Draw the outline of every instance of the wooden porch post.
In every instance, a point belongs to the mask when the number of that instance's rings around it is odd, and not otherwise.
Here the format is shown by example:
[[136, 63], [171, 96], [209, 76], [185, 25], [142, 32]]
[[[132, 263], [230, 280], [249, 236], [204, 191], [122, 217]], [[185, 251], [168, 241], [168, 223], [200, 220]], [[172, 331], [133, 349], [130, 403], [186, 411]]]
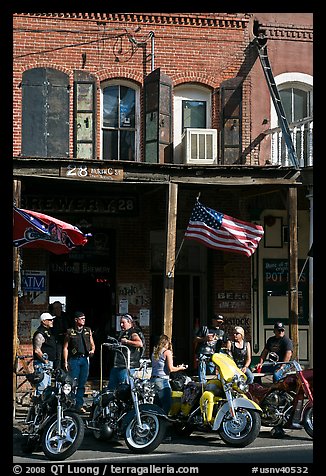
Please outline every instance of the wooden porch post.
[[174, 280], [175, 260], [176, 234], [177, 212], [177, 205], [178, 185], [173, 183], [169, 183], [167, 195], [167, 226], [166, 249], [165, 275], [164, 278], [164, 310], [163, 333], [172, 338], [173, 314]]
[[[16, 400], [16, 376], [15, 372], [16, 364], [16, 359], [18, 344], [18, 306], [19, 290], [20, 268], [20, 253], [16, 246], [13, 250], [13, 278], [14, 282], [13, 295], [13, 370], [14, 368], [13, 377], [13, 408], [14, 416], [15, 418]], [[17, 180], [14, 180], [13, 185], [13, 196], [15, 205], [18, 207], [20, 206], [21, 192], [21, 182]]]
[[294, 360], [299, 358], [299, 344], [298, 321], [298, 248], [297, 225], [297, 187], [289, 187], [288, 196], [288, 216], [289, 238], [288, 258], [289, 262], [289, 312], [290, 338], [292, 339], [294, 348], [293, 355]]

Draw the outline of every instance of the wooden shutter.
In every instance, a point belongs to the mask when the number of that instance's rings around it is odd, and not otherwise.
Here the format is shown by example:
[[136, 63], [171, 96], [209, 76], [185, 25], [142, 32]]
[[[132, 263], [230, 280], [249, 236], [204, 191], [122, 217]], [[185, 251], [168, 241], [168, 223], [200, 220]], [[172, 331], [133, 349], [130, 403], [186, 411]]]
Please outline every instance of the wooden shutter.
[[242, 84], [243, 78], [239, 77], [224, 81], [221, 85], [221, 112], [222, 120], [221, 143], [221, 152], [222, 164], [231, 164], [240, 163], [242, 136]]
[[144, 128], [145, 134], [144, 140], [145, 148], [144, 152], [145, 162], [160, 163], [168, 163], [172, 162], [173, 137], [172, 124], [172, 80], [166, 75], [161, 72], [159, 68], [152, 72], [145, 78], [144, 85], [145, 124]]
[[74, 157], [84, 159], [95, 159], [95, 122], [96, 118], [95, 113], [95, 93], [96, 91], [95, 78], [87, 72], [81, 71], [75, 71], [74, 74]]
[[22, 90], [22, 156], [48, 157], [69, 157], [69, 78], [65, 73], [49, 68], [34, 68], [23, 73]]

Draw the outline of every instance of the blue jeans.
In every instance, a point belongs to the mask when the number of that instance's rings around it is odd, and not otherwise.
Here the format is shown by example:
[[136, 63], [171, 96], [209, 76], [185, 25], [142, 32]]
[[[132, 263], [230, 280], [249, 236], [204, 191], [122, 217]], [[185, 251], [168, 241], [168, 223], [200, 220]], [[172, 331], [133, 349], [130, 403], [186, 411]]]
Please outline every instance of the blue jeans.
[[[121, 383], [127, 383], [128, 381], [128, 373], [126, 368], [117, 368], [113, 367], [110, 372], [109, 379], [108, 387], [107, 388], [108, 390], [112, 390], [116, 389], [120, 382]], [[130, 374], [133, 375], [137, 369], [133, 368], [135, 369], [130, 369]]]
[[[275, 383], [277, 382], [283, 377], [284, 369], [280, 369], [281, 365], [266, 364], [264, 363], [262, 367], [262, 372], [264, 373], [273, 374], [273, 382]], [[286, 364], [285, 367], [286, 368], [287, 368]]]
[[206, 383], [207, 379], [206, 380], [206, 375], [215, 375], [215, 364], [210, 360], [206, 360], [202, 358], [202, 354], [199, 355], [199, 359], [198, 372], [199, 382], [204, 383]]
[[69, 362], [69, 373], [72, 378], [76, 378], [78, 383], [76, 394], [76, 408], [78, 409], [83, 406], [84, 400], [85, 386], [88, 378], [89, 372], [89, 362], [88, 357], [82, 356], [76, 356], [78, 357], [73, 357], [69, 359], [68, 364]]
[[[252, 384], [254, 381], [254, 376], [250, 369], [248, 367], [245, 372], [245, 374], [247, 378], [247, 384]], [[240, 368], [241, 370], [241, 367]]]
[[172, 405], [172, 390], [170, 384], [169, 379], [162, 378], [158, 377], [154, 377], [150, 379], [150, 382], [154, 383], [155, 389], [155, 393], [159, 401], [158, 404], [164, 411], [167, 415]]
[[[42, 381], [36, 385], [36, 395], [38, 395], [42, 394], [45, 388], [51, 384], [51, 373], [47, 372], [44, 371], [44, 375]], [[44, 365], [42, 362], [38, 361], [34, 361], [33, 363], [34, 371], [37, 372], [42, 372], [43, 370]]]

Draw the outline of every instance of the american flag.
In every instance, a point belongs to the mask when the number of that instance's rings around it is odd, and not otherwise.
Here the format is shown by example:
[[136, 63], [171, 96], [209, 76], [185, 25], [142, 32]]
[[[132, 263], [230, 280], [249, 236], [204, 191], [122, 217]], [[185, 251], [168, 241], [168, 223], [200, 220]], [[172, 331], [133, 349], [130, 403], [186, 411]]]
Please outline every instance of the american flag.
[[192, 212], [184, 238], [197, 240], [207, 247], [222, 250], [228, 252], [234, 252], [244, 254], [249, 257], [254, 253], [264, 233], [262, 226], [236, 219], [207, 207], [203, 205], [197, 200]]
[[87, 235], [83, 234], [77, 227], [65, 222], [41, 213], [14, 207], [13, 226], [13, 247], [38, 248], [42, 248], [57, 254], [62, 254], [67, 253], [77, 246], [83, 246], [88, 242]]

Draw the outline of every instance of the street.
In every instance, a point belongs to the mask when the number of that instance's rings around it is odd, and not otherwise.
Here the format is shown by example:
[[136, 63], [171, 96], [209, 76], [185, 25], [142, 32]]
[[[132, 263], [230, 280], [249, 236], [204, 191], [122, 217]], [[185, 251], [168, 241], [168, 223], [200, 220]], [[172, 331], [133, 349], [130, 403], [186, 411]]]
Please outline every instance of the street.
[[[196, 432], [191, 436], [186, 438], [173, 435], [171, 442], [164, 442], [152, 453], [147, 455], [131, 453], [125, 444], [123, 440], [113, 443], [100, 442], [95, 440], [90, 430], [86, 430], [84, 440], [78, 451], [62, 463], [81, 463], [85, 464], [98, 463], [122, 464], [126, 463], [143, 464], [147, 463], [154, 464], [178, 464], [225, 463], [272, 463], [285, 463], [293, 465], [302, 465], [313, 462], [313, 442], [303, 430], [287, 430], [284, 439], [277, 439], [271, 438], [270, 429], [263, 426], [259, 436], [250, 446], [243, 448], [232, 448], [224, 443], [217, 434]], [[43, 453], [39, 452], [24, 456], [20, 448], [20, 431], [15, 427], [13, 451], [13, 463], [50, 463]]]

